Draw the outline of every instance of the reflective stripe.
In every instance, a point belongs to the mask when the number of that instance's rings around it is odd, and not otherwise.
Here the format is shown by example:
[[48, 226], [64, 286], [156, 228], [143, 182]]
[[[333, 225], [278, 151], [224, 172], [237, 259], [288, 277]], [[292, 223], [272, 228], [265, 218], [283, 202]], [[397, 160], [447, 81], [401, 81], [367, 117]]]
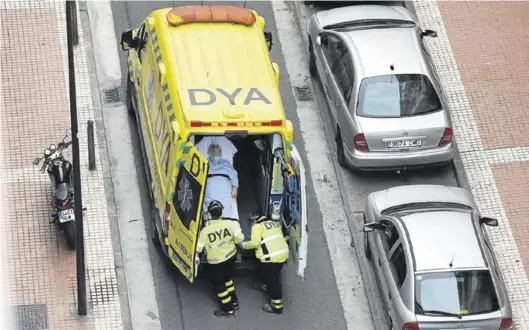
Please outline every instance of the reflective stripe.
[[221, 302], [224, 304], [226, 304], [230, 302], [231, 300], [231, 296], [226, 297], [228, 298], [222, 299], [221, 298]]
[[284, 253], [288, 253], [289, 252], [288, 249], [282, 249], [280, 250], [279, 250], [275, 252], [267, 254], [262, 256], [262, 258], [271, 258]]
[[210, 245], [208, 250], [210, 249], [214, 249], [219, 248], [226, 245], [227, 244], [232, 242], [230, 241], [223, 241], [225, 242], [221, 242], [217, 244], [211, 245]]
[[228, 253], [221, 257], [220, 257], [213, 259], [208, 259], [208, 262], [211, 263], [219, 263], [224, 261], [228, 259], [234, 255], [235, 255], [236, 251], [235, 245], [233, 249]]
[[228, 290], [230, 293], [235, 291], [235, 290], [234, 286], [230, 286], [228, 289]]
[[264, 239], [262, 239], [261, 244], [262, 245], [268, 242], [279, 238], [283, 239], [284, 236], [280, 234], [275, 234], [277, 235], [273, 235], [268, 237]]
[[226, 286], [232, 286], [233, 284], [233, 280], [228, 281], [226, 282]]
[[221, 298], [226, 296], [230, 293], [228, 292], [230, 291], [226, 290], [222, 292], [217, 294], [217, 296]]
[[240, 234], [243, 232], [241, 231], [243, 230], [239, 229], [234, 233], [234, 237], [236, 237]]
[[282, 299], [275, 299], [277, 300], [271, 299], [271, 302], [274, 304], [280, 304], [282, 303]]

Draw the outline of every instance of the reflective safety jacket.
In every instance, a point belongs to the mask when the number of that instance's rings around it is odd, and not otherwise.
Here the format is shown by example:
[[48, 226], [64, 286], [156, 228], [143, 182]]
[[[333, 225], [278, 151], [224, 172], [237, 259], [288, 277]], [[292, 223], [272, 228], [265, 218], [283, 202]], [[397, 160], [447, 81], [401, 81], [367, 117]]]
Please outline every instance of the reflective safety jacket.
[[245, 239], [238, 221], [218, 219], [219, 220], [209, 220], [200, 233], [197, 245], [197, 252], [201, 253], [204, 249], [206, 253], [206, 258], [209, 264], [216, 264], [224, 262], [236, 254], [236, 245], [242, 242]]
[[281, 223], [280, 221], [267, 220], [259, 222], [253, 225], [251, 231], [251, 240], [243, 243], [243, 248], [248, 249], [256, 249], [256, 256], [262, 263], [283, 263], [288, 259], [289, 249], [286, 239], [283, 234]]

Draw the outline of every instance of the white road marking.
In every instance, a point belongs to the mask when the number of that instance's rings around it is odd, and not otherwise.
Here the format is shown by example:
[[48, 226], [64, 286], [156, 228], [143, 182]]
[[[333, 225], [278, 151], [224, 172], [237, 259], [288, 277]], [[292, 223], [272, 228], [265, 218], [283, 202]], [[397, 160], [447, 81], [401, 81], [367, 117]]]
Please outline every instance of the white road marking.
[[[297, 111], [300, 122], [300, 127], [310, 167], [310, 173], [322, 215], [323, 226], [328, 246], [348, 329], [359, 329], [366, 330], [374, 328], [368, 301], [357, 258], [350, 245], [352, 239], [348, 225], [341, 196], [337, 189], [338, 183], [327, 144], [322, 120], [316, 102], [297, 101]], [[276, 20], [277, 31], [290, 80], [292, 86], [304, 86], [311, 85], [311, 81], [308, 68], [308, 61], [303, 50], [303, 42], [300, 36], [294, 14], [283, 1], [272, 1], [272, 6]], [[309, 250], [308, 260], [309, 268], [311, 263]]]

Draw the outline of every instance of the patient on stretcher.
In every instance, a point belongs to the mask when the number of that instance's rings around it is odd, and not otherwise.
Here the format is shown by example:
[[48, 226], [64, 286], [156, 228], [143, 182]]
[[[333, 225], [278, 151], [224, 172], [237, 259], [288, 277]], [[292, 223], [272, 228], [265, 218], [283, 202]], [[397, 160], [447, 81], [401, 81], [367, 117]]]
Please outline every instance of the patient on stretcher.
[[[222, 157], [223, 150], [216, 141], [212, 141], [207, 150], [209, 166], [208, 176], [206, 186], [206, 190], [203, 204], [205, 212], [210, 202], [217, 199], [223, 206], [223, 218], [231, 218], [239, 220], [237, 204], [237, 196], [239, 183], [238, 178], [238, 174], [233, 165], [233, 159], [230, 161]], [[232, 142], [226, 139], [230, 143]]]

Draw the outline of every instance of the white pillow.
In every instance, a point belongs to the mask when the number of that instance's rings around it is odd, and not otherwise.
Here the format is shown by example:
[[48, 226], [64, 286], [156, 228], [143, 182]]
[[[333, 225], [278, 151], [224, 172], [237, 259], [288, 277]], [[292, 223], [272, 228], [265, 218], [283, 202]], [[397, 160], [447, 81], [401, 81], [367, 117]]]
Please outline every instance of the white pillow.
[[233, 165], [233, 160], [234, 156], [238, 151], [234, 144], [230, 140], [223, 136], [204, 136], [196, 146], [198, 150], [204, 157], [208, 158], [208, 152], [207, 154], [208, 149], [211, 144], [218, 144], [222, 150], [222, 154], [221, 158], [226, 160]]

